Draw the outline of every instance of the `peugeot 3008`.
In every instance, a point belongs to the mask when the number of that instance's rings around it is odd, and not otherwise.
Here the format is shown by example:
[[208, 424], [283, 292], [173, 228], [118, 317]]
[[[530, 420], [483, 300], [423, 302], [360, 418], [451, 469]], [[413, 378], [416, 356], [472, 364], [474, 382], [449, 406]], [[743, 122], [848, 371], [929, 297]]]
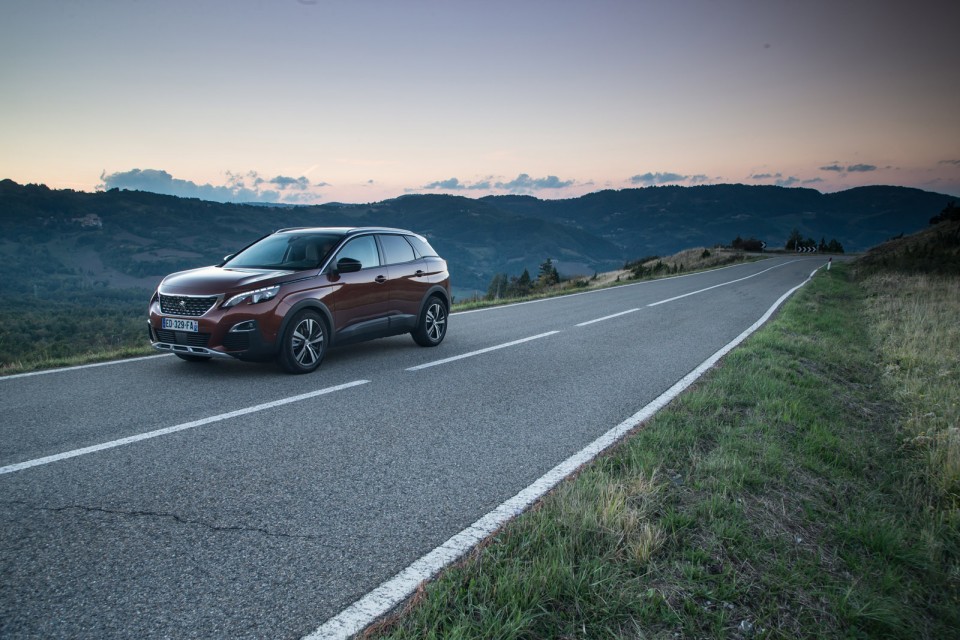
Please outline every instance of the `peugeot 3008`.
[[451, 299], [448, 266], [423, 237], [409, 231], [386, 228], [286, 228], [266, 236], [214, 266], [174, 273], [163, 279], [151, 300], [149, 310], [149, 334], [153, 347], [192, 362], [221, 357], [248, 360], [277, 360], [290, 373], [308, 373], [318, 368], [329, 346], [407, 333], [421, 346], [437, 346], [445, 337]]

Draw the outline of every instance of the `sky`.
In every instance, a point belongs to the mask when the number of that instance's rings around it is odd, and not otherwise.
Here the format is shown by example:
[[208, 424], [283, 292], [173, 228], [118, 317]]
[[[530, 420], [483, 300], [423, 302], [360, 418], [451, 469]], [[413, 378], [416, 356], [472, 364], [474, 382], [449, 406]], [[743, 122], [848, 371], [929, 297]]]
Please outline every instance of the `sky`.
[[412, 193], [446, 193], [477, 197], [493, 194], [523, 194], [555, 200], [601, 190], [650, 186], [734, 183], [808, 187], [827, 193], [863, 185], [890, 184], [960, 195], [960, 70], [957, 48], [960, 3], [955, 0], [357, 0], [0, 0], [0, 178], [77, 190], [138, 189], [220, 201], [303, 203], [372, 202]]

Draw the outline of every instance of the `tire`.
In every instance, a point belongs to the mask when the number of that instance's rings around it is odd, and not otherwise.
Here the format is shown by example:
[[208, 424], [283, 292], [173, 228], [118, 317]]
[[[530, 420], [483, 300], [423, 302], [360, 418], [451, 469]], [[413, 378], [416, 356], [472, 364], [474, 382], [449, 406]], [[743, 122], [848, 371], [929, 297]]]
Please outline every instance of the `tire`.
[[183, 360], [189, 362], [197, 363], [202, 362], [207, 362], [212, 358], [209, 356], [203, 356], [184, 354], [175, 352], [174, 355]]
[[434, 347], [440, 344], [446, 335], [447, 328], [448, 312], [445, 302], [438, 296], [431, 296], [424, 307], [415, 329], [411, 334], [416, 343], [425, 347]]
[[290, 322], [282, 337], [278, 358], [279, 362], [284, 369], [293, 374], [302, 374], [309, 373], [317, 369], [321, 363], [327, 347], [328, 339], [328, 329], [322, 316], [313, 310], [307, 309], [296, 314]]

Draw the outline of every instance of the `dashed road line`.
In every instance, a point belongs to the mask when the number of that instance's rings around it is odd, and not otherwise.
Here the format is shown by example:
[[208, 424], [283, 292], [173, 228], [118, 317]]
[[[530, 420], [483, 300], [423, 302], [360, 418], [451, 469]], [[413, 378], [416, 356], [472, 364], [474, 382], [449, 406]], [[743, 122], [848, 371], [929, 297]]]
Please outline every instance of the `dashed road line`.
[[407, 368], [406, 371], [416, 371], [472, 357], [493, 351], [517, 345], [550, 336], [561, 332], [559, 331], [548, 332], [509, 342], [443, 359]]
[[7, 474], [68, 459], [114, 448], [226, 420], [324, 395], [369, 383], [369, 380], [358, 380], [352, 382], [253, 406], [161, 429], [103, 443], [5, 466], [0, 468], [0, 475]]
[[634, 308], [628, 310], [606, 316], [583, 322], [577, 324], [576, 327], [581, 327], [604, 321], [625, 315], [641, 310], [638, 308]]
[[772, 270], [798, 261], [792, 260], [774, 266], [754, 274], [745, 277], [715, 285], [702, 289], [663, 300], [648, 304], [648, 308], [656, 306], [708, 291], [717, 288], [725, 286], [746, 280], [755, 277]]

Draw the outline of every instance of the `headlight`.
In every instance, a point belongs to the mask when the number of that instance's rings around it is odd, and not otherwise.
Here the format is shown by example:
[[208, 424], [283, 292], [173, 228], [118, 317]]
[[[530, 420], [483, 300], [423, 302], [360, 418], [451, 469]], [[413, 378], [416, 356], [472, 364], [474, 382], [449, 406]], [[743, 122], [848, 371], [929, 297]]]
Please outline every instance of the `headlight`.
[[223, 304], [223, 308], [230, 308], [246, 301], [250, 304], [254, 304], [272, 299], [277, 295], [280, 289], [279, 285], [273, 286], [242, 293], [232, 297]]

